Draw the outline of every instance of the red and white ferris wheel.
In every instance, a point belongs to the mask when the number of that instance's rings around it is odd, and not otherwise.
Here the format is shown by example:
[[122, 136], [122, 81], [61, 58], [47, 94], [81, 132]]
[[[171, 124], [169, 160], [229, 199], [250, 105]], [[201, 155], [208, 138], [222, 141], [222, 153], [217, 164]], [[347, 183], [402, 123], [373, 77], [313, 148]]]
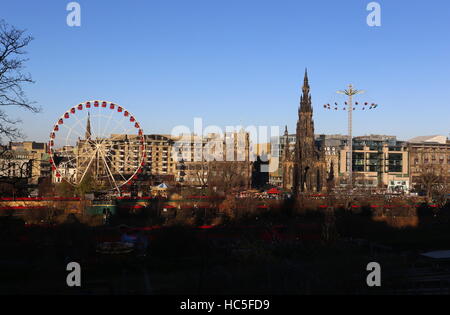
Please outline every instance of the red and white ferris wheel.
[[55, 177], [64, 180], [75, 186], [79, 186], [86, 180], [91, 180], [98, 189], [107, 191], [114, 190], [120, 192], [123, 185], [131, 185], [143, 171], [146, 157], [145, 139], [143, 130], [140, 123], [133, 114], [122, 106], [106, 101], [88, 101], [71, 108], [60, 117], [55, 124], [50, 134], [49, 148], [50, 160]]

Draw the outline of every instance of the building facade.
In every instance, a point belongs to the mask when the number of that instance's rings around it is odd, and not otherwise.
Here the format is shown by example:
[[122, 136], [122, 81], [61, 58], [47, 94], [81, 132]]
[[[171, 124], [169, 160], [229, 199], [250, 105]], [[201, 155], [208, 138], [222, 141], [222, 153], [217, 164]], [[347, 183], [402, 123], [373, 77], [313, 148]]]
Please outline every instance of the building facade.
[[[395, 136], [373, 135], [365, 136], [355, 137], [353, 141], [353, 162], [354, 186], [361, 188], [381, 188], [399, 192], [408, 192], [411, 188], [409, 150], [408, 144], [403, 141], [398, 141]], [[321, 148], [324, 157], [326, 178], [324, 181], [327, 185], [327, 189], [334, 187], [346, 187], [347, 174], [348, 138], [346, 135], [315, 135], [316, 147]], [[291, 189], [293, 180], [292, 171], [295, 165], [294, 160], [292, 144], [292, 136], [289, 136], [289, 144], [290, 150], [288, 155], [283, 149], [283, 171], [282, 181], [284, 189]], [[285, 142], [284, 149], [288, 145]]]
[[[398, 141], [395, 136], [372, 135], [370, 136], [355, 137], [353, 141], [353, 161], [354, 187], [387, 189], [392, 192], [408, 192], [411, 187], [410, 182], [408, 150], [407, 143], [402, 141]], [[344, 145], [339, 149], [339, 185], [346, 186], [346, 180], [345, 175], [347, 171], [348, 146]]]
[[444, 136], [431, 136], [429, 137], [420, 137], [412, 139], [408, 143], [411, 183], [412, 187], [419, 188], [421, 182], [421, 178], [424, 174], [431, 173], [435, 174], [441, 183], [442, 184], [447, 185], [447, 189], [450, 189], [450, 141]]
[[0, 157], [0, 176], [14, 178], [28, 178], [28, 185], [37, 185], [42, 179], [51, 177], [51, 167], [49, 161], [48, 147], [46, 143], [42, 143], [26, 141], [27, 142], [10, 142], [3, 152]]
[[220, 186], [226, 183], [220, 183], [220, 181], [234, 182], [236, 187], [247, 189], [251, 187], [252, 171], [252, 160], [250, 150], [250, 138], [249, 133], [242, 131], [223, 134], [209, 134], [204, 137], [200, 137], [196, 135], [182, 135], [174, 140], [176, 144], [172, 150], [177, 163], [176, 172], [176, 181], [182, 185], [195, 187]]
[[132, 177], [134, 181], [149, 186], [164, 183], [175, 185], [203, 187], [210, 185], [213, 178], [220, 177], [219, 170], [226, 177], [241, 178], [242, 187], [248, 188], [251, 184], [252, 172], [252, 166], [250, 154], [250, 138], [248, 133], [243, 131], [223, 135], [211, 134], [204, 137], [193, 135], [182, 135], [178, 137], [169, 135], [143, 135], [143, 141], [141, 136], [135, 135], [112, 134], [109, 138], [102, 140], [102, 150], [95, 147], [95, 143], [91, 140], [90, 119], [87, 119], [85, 139], [79, 139], [75, 147], [65, 147], [57, 150], [53, 159], [58, 167], [54, 169], [53, 182], [58, 183], [64, 178], [68, 178], [74, 183], [79, 183], [91, 174], [95, 174], [97, 184], [101, 186], [113, 177], [118, 184], [123, 183]]

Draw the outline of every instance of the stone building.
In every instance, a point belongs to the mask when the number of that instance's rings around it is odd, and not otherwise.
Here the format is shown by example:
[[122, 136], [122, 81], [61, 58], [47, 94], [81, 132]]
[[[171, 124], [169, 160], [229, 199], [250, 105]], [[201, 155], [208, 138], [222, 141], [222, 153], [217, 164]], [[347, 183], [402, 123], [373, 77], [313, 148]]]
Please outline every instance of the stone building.
[[[99, 156], [94, 159], [90, 166], [101, 181], [102, 177], [106, 180], [108, 171], [102, 159], [106, 159], [108, 167], [118, 182], [124, 181], [134, 175], [141, 166], [143, 171], [139, 173], [139, 177], [145, 177], [156, 182], [161, 181], [175, 181], [176, 163], [171, 154], [174, 141], [167, 135], [144, 135], [145, 146], [143, 147], [139, 137], [136, 135], [131, 135], [113, 134], [105, 143], [105, 157]], [[89, 166], [92, 150], [87, 142], [80, 140], [76, 148], [77, 172], [78, 176], [85, 173], [85, 169]], [[144, 165], [142, 166], [142, 156], [144, 156]]]
[[12, 177], [28, 178], [28, 184], [32, 185], [36, 185], [43, 179], [51, 176], [51, 167], [49, 161], [48, 148], [46, 143], [42, 143], [27, 141], [23, 142], [10, 142], [5, 151], [0, 157], [0, 162], [1, 166], [0, 169], [3, 169], [1, 176]]
[[408, 142], [409, 159], [410, 167], [410, 177], [412, 187], [416, 187], [420, 182], [420, 177], [427, 172], [431, 172], [438, 176], [442, 180], [442, 184], [446, 184], [450, 188], [450, 142], [446, 136], [428, 136], [423, 137], [419, 137], [412, 139]]
[[[113, 134], [102, 142], [104, 149], [98, 151], [91, 140], [91, 125], [88, 117], [86, 128], [85, 139], [79, 139], [76, 145], [70, 153], [60, 149], [61, 157], [57, 163], [60, 175], [69, 174], [73, 177], [73, 182], [80, 182], [82, 176], [86, 176], [88, 169], [94, 174], [99, 182], [106, 181], [113, 176], [117, 183], [125, 182], [130, 176], [136, 181], [151, 184], [165, 183], [173, 185], [204, 187], [209, 185], [213, 175], [220, 177], [220, 172], [226, 172], [225, 176], [236, 178], [240, 177], [241, 186], [247, 188], [251, 187], [252, 169], [252, 163], [250, 155], [250, 140], [249, 133], [242, 131], [223, 135], [215, 134], [209, 134], [203, 137], [191, 134], [178, 136], [166, 135], [144, 135], [143, 143], [140, 135]], [[70, 164], [76, 164], [76, 173], [70, 172]], [[60, 182], [57, 177], [53, 182]], [[67, 169], [65, 174], [61, 169]]]
[[[354, 186], [358, 187], [387, 189], [392, 192], [408, 192], [410, 189], [410, 183], [408, 150], [406, 142], [398, 141], [395, 136], [373, 135], [357, 137], [353, 138], [353, 162]], [[340, 148], [339, 177], [340, 177], [339, 184], [344, 187], [346, 183], [348, 148], [346, 143]]]
[[248, 132], [240, 131], [241, 132], [227, 133], [223, 135], [217, 134], [209, 134], [203, 137], [195, 135], [181, 135], [178, 139], [174, 138], [175, 145], [172, 149], [174, 158], [177, 162], [176, 177], [179, 183], [186, 186], [205, 187], [218, 182], [218, 178], [223, 177], [223, 180], [234, 181], [239, 188], [250, 188], [252, 176], [252, 162], [250, 154], [250, 137]]

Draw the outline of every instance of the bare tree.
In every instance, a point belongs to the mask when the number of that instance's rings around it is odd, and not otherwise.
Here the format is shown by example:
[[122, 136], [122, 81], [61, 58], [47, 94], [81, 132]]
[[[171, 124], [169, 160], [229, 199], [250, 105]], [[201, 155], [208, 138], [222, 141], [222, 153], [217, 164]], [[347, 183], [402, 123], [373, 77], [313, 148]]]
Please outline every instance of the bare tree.
[[7, 107], [18, 107], [36, 113], [41, 110], [35, 106], [34, 102], [29, 101], [23, 89], [23, 84], [34, 83], [30, 75], [22, 73], [27, 59], [21, 57], [26, 54], [25, 49], [34, 38], [25, 34], [25, 30], [19, 30], [14, 27], [7, 24], [4, 20], [0, 20], [0, 137], [5, 136], [10, 139], [23, 137], [17, 125], [21, 119], [13, 119], [9, 117], [3, 109]]
[[231, 191], [232, 189], [247, 188], [248, 180], [246, 174], [248, 166], [245, 162], [210, 162], [208, 169], [208, 187], [215, 187], [219, 191], [227, 193]]
[[424, 168], [423, 168], [417, 183], [419, 190], [423, 191], [426, 195], [427, 201], [428, 203], [432, 202], [433, 196], [437, 194], [447, 192], [447, 187], [446, 182], [445, 175], [443, 175], [443, 167], [429, 166]]
[[33, 160], [19, 159], [16, 156], [13, 151], [10, 150], [6, 147], [0, 147], [0, 184], [2, 187], [0, 190], [0, 194], [7, 195], [23, 195], [26, 190], [28, 185], [28, 181], [32, 178], [32, 174]]
[[208, 170], [207, 165], [204, 164], [206, 163], [201, 162], [199, 166], [199, 167], [196, 168], [196, 170], [195, 174], [198, 182], [201, 186], [202, 189], [208, 186]]
[[448, 201], [448, 197], [450, 193], [450, 185], [447, 180], [447, 182], [443, 181], [441, 184], [437, 185], [437, 186], [434, 191], [434, 194], [436, 201], [440, 207], [444, 207], [447, 203]]

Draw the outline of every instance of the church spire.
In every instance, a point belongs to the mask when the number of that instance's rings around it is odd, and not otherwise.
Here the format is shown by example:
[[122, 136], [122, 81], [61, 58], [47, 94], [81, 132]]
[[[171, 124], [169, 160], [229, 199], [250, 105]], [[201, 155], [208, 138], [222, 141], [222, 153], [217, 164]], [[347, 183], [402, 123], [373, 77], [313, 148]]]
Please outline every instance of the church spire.
[[286, 124], [286, 127], [284, 135], [285, 139], [284, 140], [284, 155], [283, 157], [284, 161], [289, 161], [290, 159], [290, 154], [289, 137], [288, 127]]
[[85, 136], [86, 140], [90, 140], [91, 138], [91, 126], [90, 117], [90, 113], [88, 113], [88, 117], [86, 129], [86, 133]]
[[306, 86], [309, 92], [309, 82], [307, 68], [305, 68], [304, 84], [304, 90]]
[[305, 112], [312, 112], [311, 99], [309, 82], [307, 68], [305, 70], [304, 82], [302, 90], [301, 102], [300, 107], [300, 111]]

